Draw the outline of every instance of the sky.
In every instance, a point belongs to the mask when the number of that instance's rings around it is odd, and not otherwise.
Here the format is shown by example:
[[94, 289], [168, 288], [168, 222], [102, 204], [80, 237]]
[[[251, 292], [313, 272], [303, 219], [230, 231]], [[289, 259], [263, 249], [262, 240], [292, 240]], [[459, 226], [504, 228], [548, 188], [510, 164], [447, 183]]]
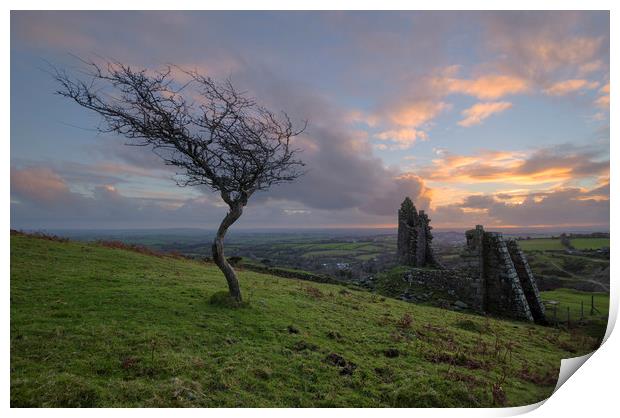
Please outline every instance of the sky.
[[157, 12], [11, 12], [11, 18], [11, 227], [23, 229], [66, 228], [215, 228], [228, 210], [218, 195], [205, 188], [176, 186], [175, 172], [145, 147], [129, 147], [125, 138], [97, 132], [100, 117], [53, 93], [59, 88], [49, 73], [50, 64], [78, 75], [83, 68], [77, 57], [96, 60], [109, 59], [152, 70], [172, 64], [221, 80], [229, 77], [234, 85], [274, 111], [287, 111], [294, 123], [310, 122], [305, 132], [295, 140], [308, 171], [300, 180], [254, 194], [236, 228], [395, 227], [397, 209], [406, 195], [428, 213], [435, 227], [463, 229], [478, 224], [498, 228], [540, 227], [609, 229], [609, 12]]

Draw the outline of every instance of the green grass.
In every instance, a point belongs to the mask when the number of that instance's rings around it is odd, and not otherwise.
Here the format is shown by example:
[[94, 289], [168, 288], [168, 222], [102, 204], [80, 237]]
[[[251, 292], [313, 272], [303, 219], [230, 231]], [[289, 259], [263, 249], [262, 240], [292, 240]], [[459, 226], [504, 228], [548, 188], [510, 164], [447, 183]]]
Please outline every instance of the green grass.
[[561, 252], [532, 252], [527, 255], [530, 266], [536, 277], [544, 283], [549, 279], [556, 283], [554, 287], [587, 289], [600, 291], [609, 289], [609, 260], [583, 256], [572, 254], [565, 254]]
[[328, 406], [370, 407], [393, 406], [493, 406], [491, 386], [507, 375], [502, 388], [509, 406], [529, 404], [549, 397], [555, 385], [561, 359], [581, 354], [593, 349], [594, 339], [530, 324], [490, 319], [406, 303], [335, 285], [311, 283], [244, 271], [239, 273], [246, 306], [235, 308], [209, 303], [213, 295], [226, 289], [224, 279], [216, 267], [196, 261], [151, 256], [84, 243], [61, 243], [21, 236], [11, 236], [11, 393], [11, 406], [87, 406], [128, 407], [167, 406], [252, 407], [285, 406], [293, 407]]
[[313, 258], [330, 257], [349, 256], [356, 255], [355, 251], [351, 250], [340, 250], [334, 249], [332, 250], [325, 250], [311, 251], [307, 252], [302, 255], [303, 258]]
[[[556, 317], [559, 322], [568, 322], [569, 313], [572, 325], [580, 321], [584, 323], [587, 332], [594, 337], [599, 339], [603, 337], [606, 329], [609, 309], [609, 294], [600, 292], [583, 292], [572, 289], [555, 289], [557, 290], [541, 292], [541, 298], [545, 301], [553, 301], [558, 302], [554, 310], [554, 305], [546, 304], [547, 308], [547, 316], [552, 322]], [[591, 309], [592, 297], [594, 300], [594, 305], [598, 312], [591, 313]], [[583, 318], [581, 314], [582, 302], [583, 304]]]
[[377, 253], [370, 253], [368, 254], [362, 254], [355, 257], [356, 260], [365, 261], [371, 260], [375, 258], [380, 255]]
[[546, 238], [538, 238], [534, 239], [526, 240], [521, 240], [518, 242], [520, 247], [525, 251], [537, 251], [554, 250], [562, 250], [566, 248], [560, 243], [562, 242], [558, 239]]
[[576, 238], [570, 240], [571, 245], [576, 249], [580, 250], [597, 249], [603, 248], [605, 247], [609, 248], [610, 244], [610, 238]]

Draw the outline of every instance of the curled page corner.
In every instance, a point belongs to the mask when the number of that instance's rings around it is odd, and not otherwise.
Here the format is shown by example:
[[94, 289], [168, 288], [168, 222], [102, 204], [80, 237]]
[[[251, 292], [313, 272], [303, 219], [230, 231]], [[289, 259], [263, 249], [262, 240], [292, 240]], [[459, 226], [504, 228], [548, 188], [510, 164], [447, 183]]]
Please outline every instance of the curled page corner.
[[561, 360], [560, 370], [557, 383], [552, 394], [547, 398], [535, 403], [518, 407], [506, 408], [497, 416], [516, 416], [531, 412], [541, 406], [576, 372], [597, 350], [595, 350], [583, 356], [564, 359]]
[[583, 356], [564, 359], [561, 360], [560, 370], [557, 383], [553, 393], [555, 393], [576, 371], [594, 354], [596, 350], [592, 352]]
[[564, 359], [562, 359], [557, 383], [553, 393], [554, 393], [598, 350], [601, 349], [609, 337], [615, 326], [617, 317], [618, 305], [616, 300], [617, 296], [612, 292], [610, 295], [608, 318], [606, 332], [600, 345], [597, 349], [583, 356]]

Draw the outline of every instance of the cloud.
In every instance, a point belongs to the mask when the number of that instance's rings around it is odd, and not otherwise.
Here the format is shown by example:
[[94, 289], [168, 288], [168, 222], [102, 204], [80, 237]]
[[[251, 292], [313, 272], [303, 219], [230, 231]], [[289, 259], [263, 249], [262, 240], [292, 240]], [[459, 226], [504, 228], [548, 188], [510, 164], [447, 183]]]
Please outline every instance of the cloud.
[[508, 102], [486, 102], [482, 103], [478, 103], [469, 108], [464, 110], [462, 114], [465, 118], [457, 123], [461, 126], [468, 127], [480, 124], [485, 119], [496, 113], [500, 113], [512, 107], [512, 104]]
[[553, 183], [559, 184], [564, 182], [603, 176], [607, 176], [609, 172], [609, 160], [605, 146], [598, 144], [579, 146], [568, 144], [563, 144], [527, 152], [523, 151], [482, 151], [475, 155], [455, 155], [444, 151], [430, 166], [414, 167], [415, 172], [427, 181], [469, 185], [479, 183], [498, 183], [520, 185], [541, 185]]
[[528, 81], [520, 77], [510, 75], [490, 74], [471, 79], [445, 78], [436, 78], [431, 81], [436, 87], [442, 90], [447, 94], [453, 94], [457, 93], [472, 96], [482, 100], [494, 100], [511, 94], [526, 93], [529, 89]]
[[57, 198], [65, 196], [69, 194], [69, 188], [65, 181], [56, 173], [49, 168], [41, 167], [42, 168], [19, 169], [11, 168], [11, 192], [19, 197], [25, 198], [35, 202], [47, 203], [56, 202]]
[[423, 131], [410, 128], [401, 128], [403, 129], [398, 129], [380, 132], [374, 136], [379, 140], [393, 144], [385, 148], [405, 150], [412, 147], [418, 139], [423, 140], [429, 139], [428, 138], [427, 134]]
[[443, 111], [449, 108], [448, 104], [442, 101], [437, 102], [430, 100], [418, 100], [420, 101], [406, 102], [402, 103], [394, 108], [386, 110], [387, 117], [394, 123], [400, 126], [412, 127], [413, 128], [418, 127], [430, 121]]
[[94, 23], [94, 16], [77, 12], [41, 11], [34, 12], [20, 11], [21, 12], [11, 14], [11, 27], [14, 32], [15, 37], [27, 41], [29, 45], [40, 48], [47, 48], [51, 47], [69, 50], [94, 48], [97, 44], [97, 39], [85, 30], [84, 25], [89, 24], [86, 22]]
[[600, 88], [599, 92], [601, 93], [608, 94], [610, 93], [610, 83], [608, 83], [606, 84]]
[[609, 224], [610, 209], [609, 204], [609, 195], [604, 195], [604, 186], [593, 190], [577, 188], [560, 188], [545, 192], [537, 192], [527, 193], [518, 197], [518, 203], [512, 203], [510, 196], [489, 194], [469, 196], [459, 203], [439, 207], [431, 213], [435, 222], [447, 226], [453, 226], [455, 221], [471, 225], [478, 223], [491, 227], [529, 227], [538, 226], [542, 227], [557, 226], [595, 226], [604, 227]]
[[608, 95], [598, 97], [595, 101], [595, 104], [599, 107], [603, 109], [608, 109], [610, 104], [610, 96]]
[[[527, 92], [530, 88], [526, 80], [515, 76], [496, 74], [483, 75], [473, 79], [455, 78], [461, 66], [451, 66], [438, 70], [438, 75], [420, 77], [410, 81], [411, 93], [401, 91], [401, 96], [393, 99], [391, 103], [385, 104], [372, 114], [363, 117], [357, 114], [357, 120], [367, 120], [370, 127], [379, 125], [389, 127], [377, 135], [377, 139], [385, 141], [388, 132], [397, 143], [397, 147], [406, 148], [410, 147], [417, 138], [427, 139], [428, 135], [426, 131], [433, 120], [443, 112], [450, 109], [452, 105], [445, 101], [445, 97], [454, 94], [464, 94], [483, 100], [496, 99], [507, 95]], [[507, 102], [486, 102], [475, 105], [463, 113], [466, 117], [460, 124], [464, 126], [471, 126], [479, 123], [492, 114], [506, 110], [512, 105]], [[379, 148], [390, 148], [384, 144], [379, 144]], [[404, 132], [408, 133], [409, 139], [404, 138]], [[417, 133], [413, 139], [413, 132]]]
[[544, 90], [544, 94], [559, 96], [585, 89], [590, 90], [595, 89], [599, 86], [599, 82], [590, 81], [583, 79], [571, 79], [558, 82], [552, 85], [548, 88]]
[[[372, 146], [366, 134], [351, 128], [346, 122], [347, 111], [314, 91], [267, 72], [254, 69], [238, 73], [235, 77], [236, 85], [257, 97], [270, 108], [286, 109], [295, 122], [307, 118], [310, 122], [307, 130], [294, 143], [302, 149], [301, 157], [307, 164], [308, 172], [294, 183], [275, 186], [267, 193], [258, 193], [253, 196], [242, 224], [277, 225], [300, 220], [297, 216], [306, 210], [304, 225], [356, 224], [393, 221], [392, 217], [381, 219], [380, 211], [393, 212], [407, 192], [414, 198], [423, 200], [424, 187], [420, 178], [414, 177], [402, 178], [402, 173], [397, 168], [387, 168], [379, 158], [372, 156]], [[116, 221], [108, 213], [115, 213], [117, 224], [128, 224], [132, 221], [141, 226], [161, 222], [165, 225], [175, 225], [195, 222], [212, 227], [220, 221], [218, 216], [200, 216], [187, 208], [199, 208], [222, 215], [224, 210], [218, 197], [203, 189], [176, 189], [169, 178], [171, 174], [148, 149], [140, 147], [123, 147], [117, 141], [99, 150], [104, 161], [98, 164], [86, 165], [49, 166], [68, 185], [66, 176], [72, 178], [71, 184], [80, 184], [80, 192], [72, 192], [69, 198], [80, 203], [73, 206], [82, 210], [77, 218], [73, 211], [55, 213], [54, 223], [79, 223], [90, 217], [92, 223], [102, 227]], [[16, 189], [15, 196], [21, 206], [19, 210], [14, 210], [15, 218], [23, 220], [28, 213], [38, 213], [41, 220], [50, 219], [49, 206], [40, 200], [27, 199]], [[158, 181], [156, 190], [177, 191], [172, 198], [160, 198], [153, 191], [154, 181]], [[140, 189], [137, 183], [127, 186], [132, 178], [143, 176], [152, 173], [152, 178], [145, 178]], [[407, 141], [405, 132], [396, 140]], [[105, 186], [115, 186], [119, 184], [123, 185], [114, 190]], [[378, 202], [384, 202], [386, 206], [381, 210]], [[123, 217], [121, 208], [128, 212]], [[93, 176], [93, 172], [99, 173], [101, 177]], [[201, 197], [206, 197], [209, 203], [204, 202]], [[415, 135], [422, 139], [422, 132]], [[143, 215], [136, 218], [135, 212]], [[282, 212], [291, 208], [295, 211]]]
[[[254, 196], [241, 222], [253, 225], [297, 225], [356, 224], [394, 221], [393, 211], [406, 192], [422, 205], [446, 207], [499, 183], [511, 193], [506, 196], [493, 195], [492, 205], [524, 203], [527, 199], [530, 187], [568, 187], [581, 179], [608, 176], [609, 158], [590, 149], [558, 146], [547, 149], [456, 155], [445, 152], [432, 163], [423, 161], [432, 144], [419, 144], [436, 134], [442, 141], [453, 127], [442, 124], [445, 114], [465, 100], [456, 94], [475, 98], [477, 103], [462, 111], [461, 126], [472, 126], [510, 108], [510, 95], [533, 95], [548, 90], [550, 95], [593, 86], [574, 87], [575, 81], [608, 80], [608, 30], [603, 12], [551, 12], [451, 13], [331, 13], [239, 15], [235, 13], [21, 12], [12, 14], [12, 48], [22, 54], [39, 56], [42, 50], [61, 66], [67, 51], [82, 54], [95, 53], [150, 67], [172, 62], [203, 71], [218, 78], [232, 76], [233, 82], [275, 110], [285, 109], [295, 121], [310, 119], [308, 131], [296, 141], [310, 172], [294, 184], [280, 186]], [[171, 181], [174, 172], [148, 150], [122, 146], [119, 141], [107, 141], [96, 149], [96, 159], [79, 160], [74, 149], [67, 158], [84, 164], [59, 161], [34, 167], [23, 163], [13, 181], [12, 216], [22, 219], [37, 212], [39, 218], [68, 223], [114, 224], [216, 224], [225, 207], [205, 189], [177, 189]], [[410, 149], [414, 145], [421, 149], [415, 162], [426, 165], [408, 168], [391, 166], [373, 154], [373, 147], [396, 150]], [[609, 83], [595, 97], [599, 119], [609, 107]], [[485, 215], [486, 208], [452, 207], [453, 221], [460, 212], [468, 219]], [[315, 45], [302, 43], [307, 39], [318, 39], [317, 28], [331, 39], [329, 48], [312, 49]], [[307, 20], [313, 22], [295, 37], [282, 37], [280, 32]], [[474, 153], [476, 138], [461, 142], [465, 153]], [[32, 158], [45, 158], [31, 139]], [[63, 203], [71, 207], [64, 211], [53, 209], [52, 202]], [[196, 47], [196, 39], [208, 40]], [[463, 66], [448, 66], [456, 61]], [[498, 138], [498, 145], [508, 139]]]
[[[214, 229], [221, 221], [227, 209], [215, 194], [205, 194], [197, 197], [173, 198], [156, 196], [149, 198], [127, 196], [112, 185], [102, 184], [94, 185], [89, 195], [72, 191], [65, 180], [52, 169], [25, 168], [13, 170], [12, 178], [11, 221], [12, 228], [129, 228], [196, 227]], [[422, 180], [414, 176], [403, 176], [396, 178], [388, 178], [383, 184], [383, 191], [366, 196], [366, 200], [358, 202], [358, 206], [334, 208], [315, 208], [282, 196], [266, 195], [261, 199], [252, 199], [241, 218], [233, 229], [239, 228], [328, 226], [343, 227], [377, 225], [389, 226], [393, 224], [396, 211], [405, 194], [412, 196], [422, 209], [428, 207], [429, 200]]]
[[[594, 67], [607, 69], [609, 65], [605, 62], [598, 63], [603, 51], [608, 50], [608, 38], [599, 34], [606, 32], [601, 30], [595, 14], [585, 14], [574, 12], [518, 12], [488, 14], [482, 23], [486, 33], [485, 38], [489, 49], [495, 52], [497, 57], [495, 66], [503, 72], [518, 75], [538, 84], [546, 84], [557, 77], [557, 73], [571, 72], [577, 74], [585, 69], [591, 71]], [[575, 25], [580, 25], [582, 29], [578, 35], [574, 33]]]
[[595, 100], [595, 105], [600, 108], [605, 110], [609, 110], [610, 102], [610, 84], [608, 83], [602, 87], [598, 92], [602, 94]]
[[428, 209], [430, 206], [431, 196], [431, 192], [426, 186], [423, 179], [413, 174], [404, 174], [397, 177], [389, 184], [387, 188], [373, 196], [366, 202], [361, 205], [360, 209], [366, 213], [389, 217], [390, 222], [394, 222], [394, 217], [398, 208], [405, 196], [409, 196], [416, 202], [416, 206], [420, 209]]

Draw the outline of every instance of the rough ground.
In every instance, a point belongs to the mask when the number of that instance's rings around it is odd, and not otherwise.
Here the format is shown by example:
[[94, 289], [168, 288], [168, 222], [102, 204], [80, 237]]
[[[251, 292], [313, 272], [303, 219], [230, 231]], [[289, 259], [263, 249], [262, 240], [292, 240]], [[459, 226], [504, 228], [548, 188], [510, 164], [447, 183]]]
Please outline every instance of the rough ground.
[[211, 296], [225, 289], [225, 281], [215, 266], [195, 261], [145, 254], [118, 248], [21, 236], [11, 236], [11, 406], [247, 406], [350, 406], [367, 407], [524, 405], [549, 397], [555, 385], [561, 359], [589, 352], [597, 341], [584, 335], [522, 323], [496, 320], [398, 301], [336, 285], [312, 283], [241, 270], [240, 281], [248, 305], [237, 309], [209, 303]]

